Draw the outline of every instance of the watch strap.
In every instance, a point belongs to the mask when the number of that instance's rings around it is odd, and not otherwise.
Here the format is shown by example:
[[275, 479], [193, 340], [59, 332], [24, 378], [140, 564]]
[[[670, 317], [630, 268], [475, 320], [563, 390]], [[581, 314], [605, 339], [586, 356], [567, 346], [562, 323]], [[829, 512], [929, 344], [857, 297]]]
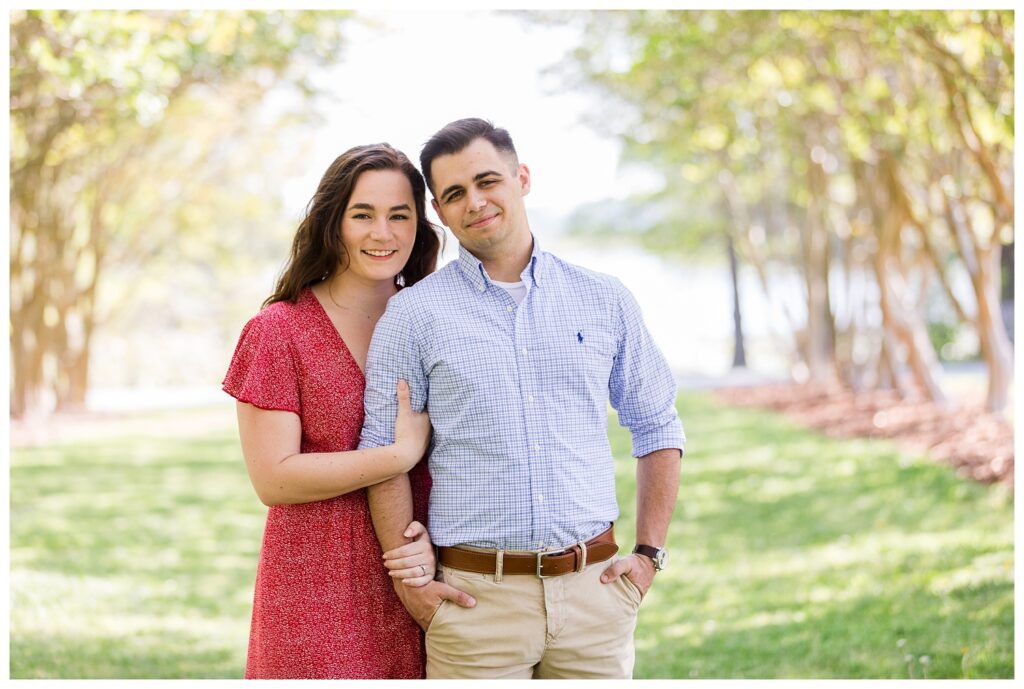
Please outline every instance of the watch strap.
[[664, 549], [644, 544], [638, 544], [633, 548], [633, 553], [643, 555], [651, 559], [654, 564], [656, 571], [661, 571], [665, 563], [667, 554]]

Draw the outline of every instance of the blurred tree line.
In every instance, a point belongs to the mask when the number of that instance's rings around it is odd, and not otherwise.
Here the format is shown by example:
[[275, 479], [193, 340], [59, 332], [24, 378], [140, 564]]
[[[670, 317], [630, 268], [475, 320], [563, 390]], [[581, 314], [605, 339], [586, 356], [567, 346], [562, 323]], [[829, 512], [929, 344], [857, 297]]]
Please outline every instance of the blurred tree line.
[[[10, 14], [11, 228], [10, 240], [12, 416], [20, 416], [53, 401], [59, 410], [82, 406], [88, 385], [90, 355], [96, 329], [154, 277], [157, 258], [173, 267], [157, 279], [176, 280], [174, 265], [197, 264], [208, 269], [210, 299], [218, 296], [212, 266], [239, 259], [241, 246], [259, 244], [277, 192], [256, 163], [281, 154], [269, 133], [309, 115], [300, 108], [270, 114], [260, 107], [273, 89], [285, 84], [300, 101], [316, 92], [305, 76], [312, 66], [335, 58], [346, 12], [14, 11]], [[104, 313], [99, 295], [116, 273], [122, 289]]]
[[[646, 244], [685, 248], [721, 237], [732, 263], [738, 365], [743, 363], [741, 321], [736, 278], [738, 260], [753, 269], [770, 301], [775, 281], [789, 270], [800, 274], [803, 313], [787, 311], [786, 345], [797, 368], [812, 380], [836, 378], [851, 388], [894, 387], [904, 393], [912, 385], [941, 402], [936, 350], [929, 337], [926, 309], [929, 299], [944, 299], [956, 320], [975, 330], [988, 372], [987, 407], [994, 411], [1004, 409], [1013, 372], [1013, 353], [1000, 305], [1013, 300], [1013, 12], [980, 11], [635, 11], [546, 14], [541, 19], [582, 23], [582, 41], [560, 72], [569, 86], [595, 91], [604, 102], [591, 119], [594, 126], [623, 139], [626, 159], [653, 164], [665, 173], [665, 190], [635, 205], [663, 209], [641, 225]], [[955, 290], [953, 275], [966, 273], [970, 290]]]

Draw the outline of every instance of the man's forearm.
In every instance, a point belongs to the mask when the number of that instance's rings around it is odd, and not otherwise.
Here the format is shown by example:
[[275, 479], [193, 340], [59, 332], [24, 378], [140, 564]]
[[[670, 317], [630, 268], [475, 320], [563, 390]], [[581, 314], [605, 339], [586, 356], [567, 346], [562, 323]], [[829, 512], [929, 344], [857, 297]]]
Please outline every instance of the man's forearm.
[[[406, 473], [367, 488], [368, 499], [375, 531], [384, 550], [390, 550], [412, 540], [402, 536], [413, 516], [410, 482]], [[476, 603], [472, 597], [441, 581], [431, 581], [422, 586], [412, 587], [403, 585], [399, 579], [393, 579], [392, 583], [396, 593], [410, 615], [422, 629], [426, 630], [443, 600], [450, 600], [461, 607], [473, 607]]]
[[[652, 452], [639, 458], [637, 466], [637, 506], [636, 543], [660, 548], [665, 545], [668, 528], [676, 503], [679, 481], [680, 451], [676, 449], [665, 449]], [[643, 596], [648, 591], [655, 574], [655, 567], [651, 558], [640, 554], [634, 554], [616, 561], [603, 572], [601, 581], [607, 584], [624, 574], [637, 587]]]
[[403, 545], [411, 541], [402, 534], [413, 520], [413, 513], [411, 489], [408, 474], [401, 474], [386, 481], [367, 487], [367, 496], [375, 532], [383, 550], [387, 551]]
[[656, 451], [639, 458], [637, 470], [637, 508], [636, 543], [661, 547], [665, 545], [668, 527], [675, 507], [679, 486], [680, 450], [671, 448]]

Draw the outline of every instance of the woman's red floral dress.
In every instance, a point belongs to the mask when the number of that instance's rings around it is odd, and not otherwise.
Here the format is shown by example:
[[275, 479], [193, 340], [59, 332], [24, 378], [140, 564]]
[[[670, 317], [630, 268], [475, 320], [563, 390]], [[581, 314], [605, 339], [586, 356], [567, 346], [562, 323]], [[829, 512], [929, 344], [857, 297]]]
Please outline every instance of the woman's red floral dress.
[[[365, 489], [330, 499], [306, 504], [269, 507], [257, 575], [245, 678], [422, 678], [424, 670], [423, 635], [394, 593], [372, 525]], [[348, 451], [356, 449], [363, 420], [364, 379], [361, 371], [314, 294], [307, 288], [294, 304], [280, 301], [265, 308], [244, 326], [223, 386], [234, 398], [263, 409], [292, 411], [301, 418], [303, 453]], [[411, 472], [415, 517], [425, 523], [430, 480], [424, 461]]]

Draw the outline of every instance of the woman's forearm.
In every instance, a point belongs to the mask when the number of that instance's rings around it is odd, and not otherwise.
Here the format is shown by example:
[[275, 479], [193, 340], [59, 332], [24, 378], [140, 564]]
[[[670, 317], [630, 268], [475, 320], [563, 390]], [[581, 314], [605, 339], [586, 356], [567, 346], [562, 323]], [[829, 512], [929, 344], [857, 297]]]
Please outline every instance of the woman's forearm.
[[378, 448], [328, 453], [299, 453], [286, 456], [274, 464], [265, 467], [258, 478], [250, 474], [257, 493], [263, 503], [269, 505], [306, 503], [327, 499], [382, 482], [407, 471], [406, 463], [395, 444]]
[[376, 448], [326, 453], [301, 453], [302, 428], [298, 415], [287, 411], [264, 410], [239, 402], [237, 406], [241, 447], [250, 479], [261, 501], [269, 505], [306, 503], [327, 499], [369, 486], [408, 471], [422, 455], [422, 447], [408, 447], [397, 443]]

